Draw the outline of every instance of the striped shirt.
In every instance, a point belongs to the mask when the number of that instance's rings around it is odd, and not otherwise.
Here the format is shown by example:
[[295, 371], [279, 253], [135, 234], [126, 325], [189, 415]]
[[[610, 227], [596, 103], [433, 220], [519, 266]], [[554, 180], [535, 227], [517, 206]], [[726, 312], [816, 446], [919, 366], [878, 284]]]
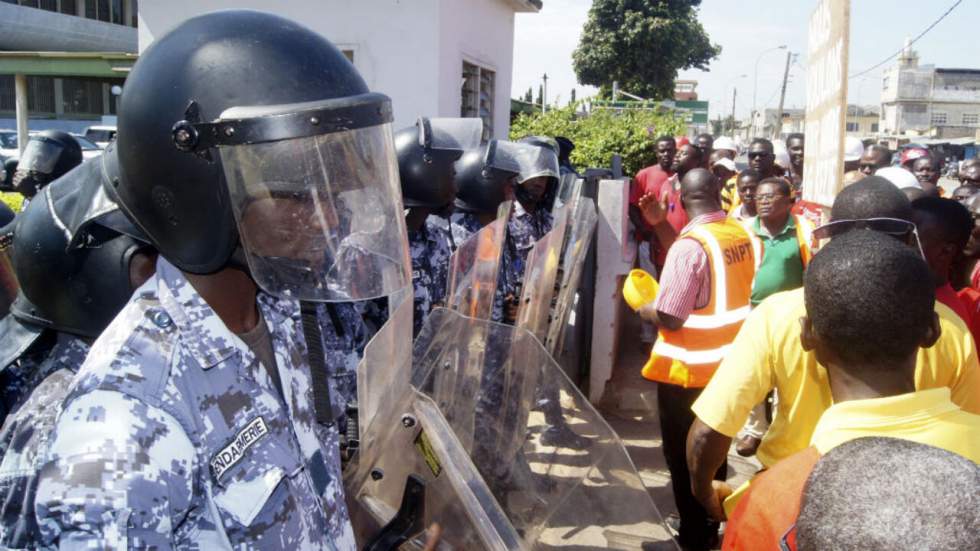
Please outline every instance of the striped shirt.
[[[660, 291], [656, 300], [656, 311], [684, 320], [697, 308], [704, 308], [710, 302], [711, 284], [710, 268], [708, 254], [697, 240], [690, 238], [678, 238], [669, 249], [659, 283]], [[693, 219], [678, 233], [683, 236], [694, 227], [705, 224], [724, 221], [727, 215], [723, 210], [701, 215]]]

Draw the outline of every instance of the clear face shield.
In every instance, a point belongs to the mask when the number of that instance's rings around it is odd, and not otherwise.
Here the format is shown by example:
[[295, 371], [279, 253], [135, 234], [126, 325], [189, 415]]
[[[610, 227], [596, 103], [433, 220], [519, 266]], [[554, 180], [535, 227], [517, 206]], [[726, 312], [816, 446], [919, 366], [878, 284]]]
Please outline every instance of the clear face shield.
[[535, 178], [544, 177], [559, 178], [559, 166], [557, 154], [548, 148], [521, 143], [512, 145], [519, 147], [512, 152], [520, 167], [518, 182], [523, 183]]
[[30, 139], [18, 164], [18, 170], [22, 170], [26, 172], [36, 172], [46, 174], [51, 174], [63, 148], [62, 146], [56, 143], [45, 140], [37, 139]]
[[195, 150], [210, 145], [217, 145], [243, 249], [253, 278], [262, 289], [274, 295], [308, 301], [355, 301], [388, 295], [410, 284], [410, 269], [397, 163], [392, 139], [390, 101], [384, 95], [368, 93], [354, 97], [276, 106], [238, 107], [227, 110], [213, 123], [195, 124], [183, 121], [174, 126], [174, 139], [180, 148], [183, 139]]

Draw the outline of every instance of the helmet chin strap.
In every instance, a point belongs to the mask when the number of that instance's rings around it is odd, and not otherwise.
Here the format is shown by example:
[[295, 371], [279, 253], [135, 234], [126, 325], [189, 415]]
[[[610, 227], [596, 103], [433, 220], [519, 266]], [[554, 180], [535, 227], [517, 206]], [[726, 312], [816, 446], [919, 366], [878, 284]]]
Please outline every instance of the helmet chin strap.
[[318, 423], [329, 426], [335, 422], [333, 415], [329, 384], [329, 375], [325, 360], [322, 342], [322, 335], [316, 310], [316, 303], [304, 301], [301, 304], [301, 316], [303, 333], [307, 346], [310, 369], [315, 416]]

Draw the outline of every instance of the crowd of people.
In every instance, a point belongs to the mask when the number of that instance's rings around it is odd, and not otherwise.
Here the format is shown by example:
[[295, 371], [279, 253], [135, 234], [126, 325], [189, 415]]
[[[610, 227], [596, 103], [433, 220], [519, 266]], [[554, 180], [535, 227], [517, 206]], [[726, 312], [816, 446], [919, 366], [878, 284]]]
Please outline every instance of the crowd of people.
[[[83, 162], [76, 146], [55, 131], [33, 135], [10, 178], [18, 208], [0, 210], [0, 505], [0, 546], [12, 549], [56, 548], [357, 549], [342, 466], [356, 451], [357, 369], [368, 343], [394, 319], [394, 297], [411, 288], [412, 334], [419, 335], [435, 308], [448, 304], [453, 257], [498, 224], [506, 225], [492, 301], [485, 319], [518, 326], [533, 247], [551, 232], [561, 177], [571, 173], [571, 140], [530, 135], [515, 141], [487, 139], [480, 119], [428, 118], [392, 133], [390, 100], [371, 91], [338, 49], [302, 25], [260, 12], [224, 11], [189, 19], [155, 40], [134, 66], [121, 96], [118, 137], [99, 158]], [[628, 210], [639, 246], [637, 265], [660, 283], [655, 299], [637, 308], [651, 353], [641, 374], [656, 383], [662, 443], [678, 513], [669, 523], [686, 550], [723, 549], [975, 549], [980, 531], [980, 373], [976, 344], [980, 325], [980, 159], [959, 164], [959, 186], [948, 200], [938, 183], [943, 166], [928, 150], [906, 149], [895, 167], [888, 148], [846, 140], [844, 186], [828, 212], [803, 200], [805, 136], [793, 133], [783, 143], [755, 138], [743, 152], [731, 138], [701, 134], [692, 140], [663, 136], [650, 143], [658, 161], [631, 180]], [[541, 444], [585, 451], [593, 444], [565, 423], [558, 389], [543, 384]], [[726, 485], [728, 451], [735, 439], [738, 454], [757, 457], [764, 470], [739, 490]], [[497, 470], [532, 469], [524, 461]]]
[[[938, 185], [941, 164], [928, 150], [906, 149], [895, 167], [888, 147], [847, 138], [844, 186], [828, 211], [802, 200], [805, 136], [793, 133], [782, 145], [757, 137], [745, 151], [749, 166], [739, 172], [732, 161], [740, 153], [731, 138], [702, 135], [693, 141], [666, 136], [656, 139], [657, 165], [641, 170], [632, 181], [629, 210], [640, 243], [637, 265], [660, 283], [654, 299], [636, 308], [639, 317], [659, 328], [642, 376], [656, 382], [662, 442], [678, 514], [667, 520], [683, 549], [704, 551], [720, 544], [719, 524], [726, 521], [721, 549], [975, 549], [980, 541], [980, 437], [980, 376], [978, 362], [977, 244], [980, 240], [980, 190], [973, 176], [978, 159], [961, 162], [958, 187], [949, 199]], [[935, 453], [948, 500], [957, 499], [957, 527], [919, 530], [934, 514], [924, 508], [905, 473], [918, 472], [917, 453]], [[894, 466], [895, 478], [877, 477], [876, 503], [858, 481], [877, 465], [828, 466], [839, 448]], [[727, 457], [733, 441], [739, 455], [756, 456], [763, 470], [738, 490], [727, 486]], [[836, 497], [855, 507], [848, 522], [820, 507], [831, 507], [821, 484], [837, 484]], [[966, 466], [967, 479], [952, 474]], [[879, 513], [878, 522], [858, 523]]]

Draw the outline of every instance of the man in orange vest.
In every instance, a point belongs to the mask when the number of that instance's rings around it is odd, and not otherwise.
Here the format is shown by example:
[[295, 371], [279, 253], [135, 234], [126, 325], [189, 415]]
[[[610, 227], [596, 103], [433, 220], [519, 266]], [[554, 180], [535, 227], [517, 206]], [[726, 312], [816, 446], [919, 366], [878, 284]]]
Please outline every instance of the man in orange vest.
[[[686, 550], [706, 550], [717, 542], [718, 523], [712, 520], [693, 496], [685, 456], [686, 437], [694, 418], [690, 407], [710, 379], [748, 313], [754, 266], [752, 246], [746, 231], [738, 222], [728, 218], [721, 207], [716, 178], [706, 169], [692, 169], [684, 176], [681, 186], [681, 201], [691, 220], [681, 231], [668, 252], [660, 282], [660, 293], [654, 302], [640, 309], [640, 315], [660, 328], [650, 359], [643, 368], [643, 377], [658, 382], [658, 404], [664, 454], [670, 471], [674, 496], [680, 519], [678, 541]], [[640, 199], [641, 211], [648, 224], [666, 232], [666, 206], [650, 194]], [[724, 479], [725, 465], [716, 474]]]

